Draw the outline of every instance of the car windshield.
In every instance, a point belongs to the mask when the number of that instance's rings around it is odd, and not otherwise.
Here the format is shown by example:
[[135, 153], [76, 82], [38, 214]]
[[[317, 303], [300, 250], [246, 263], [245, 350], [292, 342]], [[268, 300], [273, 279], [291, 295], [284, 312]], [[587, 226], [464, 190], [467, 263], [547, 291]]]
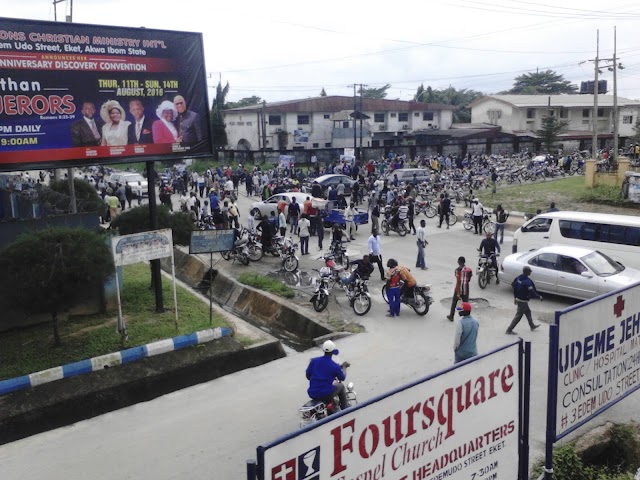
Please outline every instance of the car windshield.
[[145, 179], [141, 175], [135, 174], [133, 175], [127, 175], [123, 177], [123, 180], [126, 181], [133, 182], [144, 181]]
[[616, 262], [609, 257], [599, 251], [595, 251], [581, 258], [581, 259], [597, 276], [610, 276], [618, 273], [624, 270], [625, 267]]

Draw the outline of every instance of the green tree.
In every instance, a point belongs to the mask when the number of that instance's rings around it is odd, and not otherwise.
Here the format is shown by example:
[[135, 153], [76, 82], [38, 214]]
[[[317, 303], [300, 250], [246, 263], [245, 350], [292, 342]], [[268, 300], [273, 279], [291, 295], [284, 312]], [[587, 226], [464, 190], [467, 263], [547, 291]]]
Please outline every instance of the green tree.
[[537, 71], [532, 73], [525, 73], [515, 78], [513, 86], [510, 90], [500, 93], [511, 94], [564, 94], [562, 93], [572, 94], [577, 93], [578, 87], [569, 81], [565, 80], [563, 76], [551, 70], [546, 70], [541, 72]]
[[225, 105], [225, 109], [239, 108], [244, 107], [250, 106], [259, 105], [263, 102], [262, 98], [255, 96], [247, 97], [243, 98], [236, 102], [229, 102]]
[[323, 87], [320, 93], [320, 97], [326, 97], [327, 95], [326, 91], [325, 91], [324, 87]]
[[632, 143], [640, 143], [640, 117], [638, 117], [633, 128], [634, 132], [634, 134], [631, 138]]
[[33, 232], [20, 236], [14, 243], [0, 251], [0, 291], [5, 292], [10, 305], [34, 313], [50, 313], [55, 345], [60, 345], [58, 314], [73, 306], [75, 302], [102, 287], [106, 278], [114, 272], [112, 253], [105, 240], [105, 236], [93, 231], [77, 228], [53, 228]]
[[445, 89], [439, 89], [433, 90], [429, 85], [426, 90], [421, 84], [417, 90], [415, 97], [415, 101], [427, 103], [438, 103], [448, 105], [455, 107], [453, 114], [453, 123], [469, 123], [471, 120], [471, 112], [467, 107], [470, 103], [484, 95], [482, 92], [470, 89], [462, 89], [458, 90], [451, 86]]
[[384, 99], [387, 95], [387, 91], [391, 86], [389, 83], [379, 88], [370, 88], [362, 87], [358, 90], [358, 94], [362, 94], [362, 98], [380, 99]]
[[[189, 214], [181, 212], [172, 213], [166, 205], [158, 205], [158, 228], [163, 229], [168, 228], [172, 229], [172, 234], [175, 245], [189, 245], [191, 233], [194, 230], [193, 223]], [[144, 205], [124, 211], [111, 222], [111, 227], [118, 230], [121, 235], [125, 235], [143, 232], [152, 230], [151, 221], [148, 206]]]
[[[70, 203], [69, 180], [55, 180], [50, 182], [49, 187], [42, 187], [38, 196], [38, 200], [45, 212], [50, 213], [67, 212], [71, 212]], [[75, 178], [74, 182], [77, 210], [78, 213], [97, 213], [102, 215], [104, 211], [104, 203], [94, 187], [86, 181], [81, 179]]]
[[225, 120], [222, 112], [225, 109], [226, 97], [230, 88], [228, 83], [223, 87], [220, 79], [216, 89], [216, 95], [212, 103], [211, 114], [212, 142], [215, 147], [222, 147], [226, 146], [228, 141], [225, 129]]
[[540, 138], [546, 149], [547, 154], [551, 152], [552, 145], [558, 140], [560, 134], [565, 132], [569, 122], [561, 121], [554, 116], [546, 116], [542, 121], [541, 128], [535, 132]]

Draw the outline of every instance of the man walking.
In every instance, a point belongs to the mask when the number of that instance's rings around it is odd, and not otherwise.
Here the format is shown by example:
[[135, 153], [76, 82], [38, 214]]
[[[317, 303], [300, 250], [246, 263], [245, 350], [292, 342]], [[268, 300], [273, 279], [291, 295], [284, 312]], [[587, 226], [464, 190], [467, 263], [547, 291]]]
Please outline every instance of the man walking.
[[311, 224], [307, 215], [303, 213], [298, 224], [298, 235], [300, 235], [300, 253], [303, 255], [309, 255], [309, 228]]
[[354, 209], [355, 205], [352, 201], [349, 206], [345, 209], [344, 216], [346, 224], [346, 232], [348, 241], [355, 240], [355, 235], [354, 237], [355, 229], [355, 225], [354, 220], [355, 214]]
[[441, 198], [439, 206], [439, 223], [438, 228], [441, 228], [443, 220], [447, 219], [446, 220], [447, 229], [449, 229], [449, 218], [451, 203], [447, 192], [443, 196], [441, 193]]
[[456, 283], [451, 305], [450, 314], [447, 319], [452, 322], [454, 321], [454, 315], [457, 303], [460, 299], [463, 302], [468, 302], [469, 298], [469, 283], [473, 273], [471, 269], [465, 265], [466, 261], [465, 257], [461, 256], [458, 259], [458, 266], [454, 273], [456, 279]]
[[474, 198], [472, 205], [472, 212], [474, 228], [475, 234], [480, 234], [482, 233], [483, 209], [483, 205], [480, 203], [478, 198]]
[[456, 323], [456, 328], [454, 336], [454, 351], [455, 359], [454, 363], [458, 363], [477, 355], [477, 340], [479, 325], [478, 320], [471, 316], [472, 305], [467, 302], [462, 302], [461, 306], [457, 308], [460, 317], [460, 321]]
[[370, 260], [373, 264], [377, 262], [381, 277], [381, 280], [385, 281], [385, 274], [384, 269], [382, 263], [381, 250], [380, 241], [377, 230], [373, 230], [371, 235], [368, 240], [368, 244]]
[[425, 236], [425, 229], [426, 223], [424, 219], [420, 221], [420, 226], [417, 230], [417, 240], [418, 254], [416, 263], [416, 267], [420, 268], [423, 270], [427, 270], [425, 262], [424, 253], [424, 249], [428, 243]]
[[525, 315], [532, 331], [540, 327], [540, 324], [534, 324], [532, 318], [529, 302], [531, 298], [542, 300], [542, 298], [537, 291], [534, 283], [529, 277], [532, 271], [530, 267], [524, 266], [522, 275], [518, 276], [512, 283], [514, 298], [514, 302], [517, 306], [517, 311], [511, 323], [505, 333], [513, 335], [517, 333], [513, 330], [520, 321], [523, 315]]

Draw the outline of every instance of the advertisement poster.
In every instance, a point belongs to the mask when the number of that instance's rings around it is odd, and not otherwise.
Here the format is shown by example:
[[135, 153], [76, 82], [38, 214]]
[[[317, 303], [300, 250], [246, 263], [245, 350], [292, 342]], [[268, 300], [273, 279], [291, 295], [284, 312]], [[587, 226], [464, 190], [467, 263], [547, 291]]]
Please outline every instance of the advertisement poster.
[[557, 372], [550, 371], [551, 382], [555, 377], [557, 387], [556, 404], [556, 440], [561, 438], [636, 390], [640, 387], [640, 283], [631, 287], [576, 305], [557, 314], [558, 335]]
[[121, 266], [173, 256], [173, 250], [172, 229], [165, 229], [163, 230], [151, 231], [143, 233], [112, 237], [112, 248], [114, 259], [115, 266]]
[[326, 480], [373, 479], [406, 480], [447, 478], [452, 480], [490, 478], [518, 479], [519, 449], [519, 380], [520, 343], [515, 343], [473, 361], [440, 373], [358, 406], [331, 420], [317, 424], [258, 448], [259, 479], [264, 480]]
[[0, 25], [0, 170], [77, 166], [134, 161], [160, 160], [207, 155], [212, 152], [202, 37], [200, 33], [193, 33], [36, 21], [2, 18]]

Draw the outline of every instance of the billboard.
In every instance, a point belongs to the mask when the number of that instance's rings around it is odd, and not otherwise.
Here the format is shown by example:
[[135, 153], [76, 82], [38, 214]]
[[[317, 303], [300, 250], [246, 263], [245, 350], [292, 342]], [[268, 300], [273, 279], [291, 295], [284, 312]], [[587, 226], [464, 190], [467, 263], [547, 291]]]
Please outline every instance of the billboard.
[[229, 251], [233, 249], [234, 239], [234, 235], [233, 230], [205, 230], [203, 231], [195, 231], [191, 232], [189, 251], [190, 254], [197, 254]]
[[200, 33], [192, 33], [0, 18], [0, 171], [23, 169], [171, 159], [208, 155], [212, 152], [202, 37]]
[[555, 441], [563, 437], [627, 396], [640, 388], [640, 283], [575, 305], [556, 314], [557, 338], [550, 341], [551, 356], [549, 379], [551, 392], [555, 388], [555, 409], [550, 405], [549, 410], [555, 410]]
[[403, 480], [445, 478], [454, 480], [480, 478], [518, 478], [519, 464], [520, 406], [520, 378], [521, 340], [493, 352], [466, 362], [330, 417], [288, 436], [258, 448], [258, 479], [263, 480], [328, 480], [388, 478]]
[[173, 256], [173, 250], [172, 229], [165, 229], [114, 237], [112, 239], [112, 249], [115, 266], [121, 266]]

